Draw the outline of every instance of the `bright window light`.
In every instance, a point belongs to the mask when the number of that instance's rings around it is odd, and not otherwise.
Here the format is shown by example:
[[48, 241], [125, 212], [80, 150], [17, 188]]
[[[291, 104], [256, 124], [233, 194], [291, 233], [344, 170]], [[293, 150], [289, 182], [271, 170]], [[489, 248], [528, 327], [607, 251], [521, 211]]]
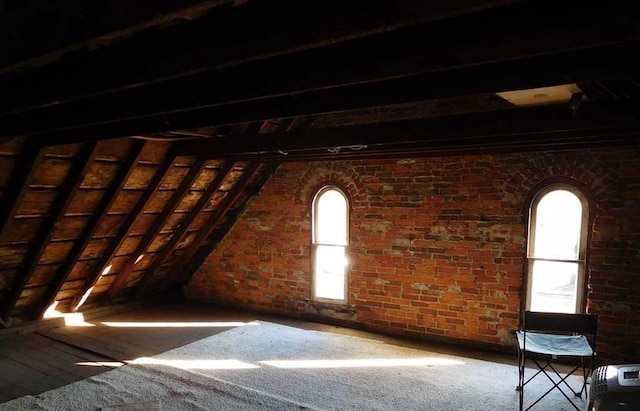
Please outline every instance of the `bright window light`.
[[529, 228], [529, 235], [527, 309], [534, 311], [572, 313], [581, 312], [584, 278], [584, 256], [586, 247], [585, 230], [588, 218], [587, 202], [583, 195], [573, 187], [558, 183], [542, 190], [532, 204]]
[[314, 200], [313, 213], [313, 267], [314, 275], [313, 279], [314, 295], [316, 299], [325, 299], [337, 302], [346, 302], [346, 288], [347, 278], [346, 273], [348, 262], [346, 254], [348, 242], [348, 204], [347, 199], [343, 192], [336, 187], [328, 186], [321, 189]]

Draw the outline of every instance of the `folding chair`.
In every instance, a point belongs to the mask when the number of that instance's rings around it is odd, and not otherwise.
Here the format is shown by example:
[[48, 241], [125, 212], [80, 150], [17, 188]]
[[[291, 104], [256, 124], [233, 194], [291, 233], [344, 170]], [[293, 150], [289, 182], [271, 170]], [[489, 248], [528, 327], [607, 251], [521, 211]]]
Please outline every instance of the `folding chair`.
[[[551, 381], [552, 385], [549, 389], [525, 409], [529, 410], [555, 389], [560, 391], [576, 410], [581, 411], [565, 390], [569, 390], [574, 397], [581, 397], [587, 394], [586, 386], [588, 377], [593, 369], [596, 354], [595, 347], [598, 316], [593, 314], [572, 314], [525, 311], [523, 329], [516, 331], [518, 345], [519, 379], [517, 389], [519, 393], [519, 410], [523, 411], [525, 386], [537, 376], [544, 375]], [[574, 389], [569, 383], [568, 377], [582, 369], [582, 382], [579, 390]], [[557, 364], [558, 360], [567, 363], [572, 359], [579, 360], [571, 365], [572, 369], [563, 376]], [[538, 368], [532, 376], [525, 380], [525, 363], [530, 359]]]

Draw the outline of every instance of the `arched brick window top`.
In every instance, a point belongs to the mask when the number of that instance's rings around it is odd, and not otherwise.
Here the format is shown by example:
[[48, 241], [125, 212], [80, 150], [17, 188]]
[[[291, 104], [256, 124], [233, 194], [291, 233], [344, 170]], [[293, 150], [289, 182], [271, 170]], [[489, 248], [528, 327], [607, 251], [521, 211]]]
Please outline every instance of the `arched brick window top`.
[[532, 198], [529, 214], [527, 254], [528, 267], [526, 293], [526, 309], [535, 311], [575, 313], [584, 311], [586, 257], [589, 220], [589, 203], [583, 192], [575, 186], [564, 183], [552, 183], [539, 190]]
[[314, 300], [338, 303], [347, 303], [347, 257], [346, 253], [349, 239], [349, 201], [343, 190], [333, 185], [326, 185], [317, 190], [313, 202], [312, 211], [313, 225], [312, 223], [313, 293]]

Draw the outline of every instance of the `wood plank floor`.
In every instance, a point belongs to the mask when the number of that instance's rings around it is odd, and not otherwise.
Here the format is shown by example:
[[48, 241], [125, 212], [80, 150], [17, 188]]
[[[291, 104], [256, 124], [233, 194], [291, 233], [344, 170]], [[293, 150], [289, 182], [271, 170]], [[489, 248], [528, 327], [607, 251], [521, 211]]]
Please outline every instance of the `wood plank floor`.
[[165, 305], [141, 308], [113, 315], [88, 320], [86, 326], [67, 326], [31, 330], [27, 333], [8, 336], [0, 339], [0, 403], [25, 395], [35, 395], [112, 369], [136, 358], [152, 356], [166, 351], [233, 328], [223, 324], [227, 322], [245, 322], [255, 320], [255, 315], [216, 307], [184, 303], [171, 303]]
[[133, 309], [113, 315], [103, 316], [87, 320], [87, 326], [61, 326], [30, 330], [25, 334], [0, 337], [0, 403], [25, 395], [35, 395], [112, 369], [136, 358], [152, 356], [233, 328], [233, 322], [269, 321], [301, 328], [363, 336], [401, 345], [427, 349], [515, 364], [515, 357], [476, 351], [469, 351], [451, 347], [446, 349], [441, 346], [430, 346], [425, 343], [389, 337], [338, 327], [206, 305], [183, 302], [176, 302]]

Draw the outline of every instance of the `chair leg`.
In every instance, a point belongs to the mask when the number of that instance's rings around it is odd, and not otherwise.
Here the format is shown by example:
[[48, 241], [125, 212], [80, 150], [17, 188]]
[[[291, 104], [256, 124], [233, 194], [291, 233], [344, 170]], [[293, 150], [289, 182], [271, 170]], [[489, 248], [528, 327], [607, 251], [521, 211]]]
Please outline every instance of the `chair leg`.
[[[538, 369], [532, 376], [525, 380], [524, 375], [524, 354], [521, 361], [519, 357], [519, 383], [517, 388], [519, 391], [520, 411], [526, 411], [532, 408], [556, 388], [566, 398], [577, 411], [581, 411], [579, 407], [575, 404], [568, 394], [563, 390], [562, 385], [566, 386], [576, 397], [582, 397], [582, 392], [586, 392], [586, 375], [584, 371], [586, 366], [585, 363], [578, 364], [563, 377], [553, 365], [551, 360], [546, 360], [542, 363], [533, 357], [533, 361]], [[553, 385], [543, 394], [525, 409], [524, 406], [524, 387], [542, 372], [550, 381]], [[581, 368], [583, 369], [583, 378], [581, 390], [577, 391], [569, 385], [568, 378]], [[551, 371], [558, 377], [557, 381], [550, 375]]]
[[525, 355], [519, 349], [518, 354], [518, 385], [516, 389], [519, 393], [519, 411], [523, 411], [524, 399], [524, 375]]

